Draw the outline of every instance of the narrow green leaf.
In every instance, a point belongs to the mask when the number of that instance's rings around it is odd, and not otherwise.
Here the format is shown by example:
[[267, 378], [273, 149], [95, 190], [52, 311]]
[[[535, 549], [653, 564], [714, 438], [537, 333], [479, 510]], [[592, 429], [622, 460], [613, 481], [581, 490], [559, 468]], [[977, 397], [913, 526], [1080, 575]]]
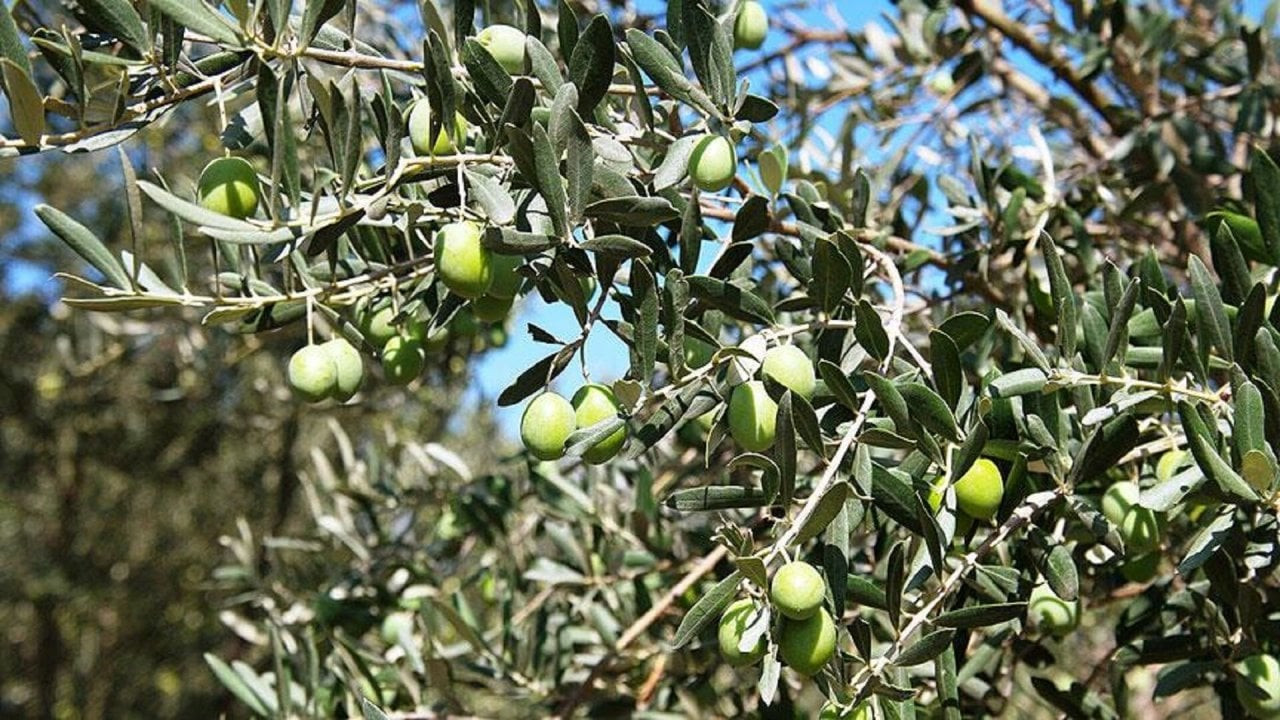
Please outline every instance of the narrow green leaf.
[[1255, 147], [1252, 152], [1249, 175], [1254, 191], [1256, 221], [1263, 243], [1268, 252], [1273, 265], [1280, 264], [1280, 169], [1263, 149]]
[[964, 629], [991, 626], [1022, 617], [1026, 610], [1026, 603], [1020, 602], [1006, 603], [970, 606], [950, 611], [937, 616], [934, 620], [934, 624], [942, 627]]
[[695, 603], [683, 619], [677, 630], [673, 643], [673, 649], [678, 649], [686, 645], [699, 634], [702, 628], [718, 618], [723, 609], [728, 606], [737, 592], [742, 576], [741, 571], [735, 571], [727, 577], [719, 582]]
[[839, 482], [832, 485], [818, 500], [818, 504], [806, 523], [799, 530], [796, 540], [796, 544], [802, 544], [818, 536], [838, 515], [852, 490], [848, 482]]
[[28, 146], [39, 147], [46, 128], [43, 100], [38, 89], [28, 73], [20, 66], [5, 57], [0, 59], [5, 92], [9, 100], [11, 119], [18, 134]]
[[818, 303], [824, 312], [831, 313], [842, 303], [849, 289], [850, 278], [852, 271], [845, 257], [831, 240], [823, 238], [815, 243], [813, 255], [813, 276], [808, 292]]
[[[242, 43], [239, 30], [226, 21], [221, 14], [211, 8], [201, 0], [150, 0], [150, 6], [160, 11], [188, 29], [207, 36], [220, 43], [234, 47], [240, 47]], [[319, 4], [310, 1], [308, 5]]]
[[1184, 400], [1178, 403], [1179, 416], [1186, 434], [1189, 447], [1198, 465], [1206, 476], [1214, 480], [1225, 493], [1250, 501], [1257, 501], [1257, 495], [1238, 473], [1218, 453], [1214, 445], [1216, 433], [1207, 426], [1194, 406]]
[[1216, 283], [1198, 256], [1191, 255], [1188, 264], [1193, 295], [1196, 300], [1196, 331], [1201, 357], [1208, 357], [1210, 344], [1216, 348], [1228, 362], [1233, 361], [1232, 334], [1226, 311]]
[[612, 28], [606, 15], [598, 14], [592, 19], [574, 47], [568, 63], [569, 77], [579, 91], [578, 112], [585, 118], [591, 117], [600, 101], [607, 95], [612, 79], [615, 62], [615, 46]]
[[878, 360], [882, 361], [889, 355], [889, 338], [881, 319], [869, 302], [865, 299], [859, 299], [855, 308], [855, 316], [856, 320], [854, 333], [860, 345], [870, 354]]
[[929, 633], [908, 647], [895, 658], [894, 664], [901, 667], [907, 667], [922, 664], [932, 660], [949, 647], [956, 632], [952, 629], [943, 629]]
[[1042, 246], [1054, 305], [1057, 310], [1058, 334], [1057, 342], [1063, 357], [1069, 361], [1075, 354], [1077, 342], [1077, 318], [1076, 295], [1071, 283], [1066, 274], [1060, 253], [1053, 239], [1046, 233], [1042, 233], [1040, 239]]
[[897, 386], [906, 404], [911, 410], [911, 415], [920, 425], [952, 442], [959, 441], [959, 431], [955, 418], [947, 404], [938, 394], [924, 384], [909, 382]]
[[761, 489], [736, 486], [707, 486], [703, 487], [683, 489], [670, 494], [664, 502], [669, 508], [683, 512], [697, 512], [764, 507], [770, 503], [766, 495]]
[[130, 277], [122, 265], [110, 252], [99, 238], [86, 227], [59, 210], [44, 204], [35, 206], [34, 212], [46, 226], [83, 259], [102, 274], [107, 280], [120, 289], [127, 289], [131, 287]]

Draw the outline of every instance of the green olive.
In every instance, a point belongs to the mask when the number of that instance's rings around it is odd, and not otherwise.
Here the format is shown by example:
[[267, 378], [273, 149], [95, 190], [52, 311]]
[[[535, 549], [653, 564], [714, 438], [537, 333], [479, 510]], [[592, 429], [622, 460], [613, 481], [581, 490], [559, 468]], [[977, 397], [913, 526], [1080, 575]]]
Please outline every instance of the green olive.
[[[575, 394], [572, 400], [575, 411], [577, 427], [584, 429], [620, 414], [621, 408], [612, 390], [606, 386], [598, 384], [590, 384], [582, 387]], [[592, 464], [600, 464], [606, 462], [615, 456], [621, 448], [627, 437], [627, 429], [625, 424], [582, 454], [583, 461]]]
[[1101, 510], [1105, 518], [1112, 524], [1119, 527], [1130, 509], [1137, 504], [1140, 494], [1140, 489], [1137, 483], [1130, 481], [1115, 482], [1104, 492], [1101, 502]]
[[1256, 654], [1237, 663], [1234, 667], [1237, 673], [1235, 684], [1237, 698], [1242, 706], [1255, 718], [1268, 720], [1280, 718], [1280, 663], [1274, 656], [1267, 654]]
[[1175, 449], [1164, 453], [1157, 462], [1156, 471], [1156, 476], [1159, 481], [1165, 482], [1169, 481], [1186, 462], [1189, 458], [1189, 453], [1184, 450], [1179, 450]]
[[375, 310], [371, 309], [361, 314], [358, 319], [358, 325], [367, 340], [376, 347], [382, 347], [393, 337], [398, 334], [398, 328], [393, 324], [396, 314], [394, 307], [388, 302]]
[[529, 402], [522, 416], [520, 428], [521, 437], [524, 445], [531, 455], [541, 460], [554, 460], [563, 456], [566, 440], [577, 427], [575, 410], [570, 402], [556, 393], [547, 392], [539, 395]]
[[209, 162], [202, 171], [197, 184], [197, 196], [201, 206], [216, 213], [240, 219], [254, 215], [258, 207], [258, 177], [253, 167], [247, 160], [237, 157], [222, 157]]
[[816, 386], [816, 378], [813, 364], [801, 349], [793, 345], [784, 345], [773, 348], [766, 352], [761, 369], [763, 374], [807, 400], [812, 399]]
[[1158, 514], [1147, 508], [1135, 504], [1128, 511], [1120, 524], [1120, 535], [1124, 541], [1127, 554], [1134, 555], [1150, 552], [1159, 547], [1162, 531], [1162, 524]]
[[1079, 622], [1079, 601], [1069, 602], [1061, 598], [1046, 584], [1041, 583], [1032, 590], [1028, 603], [1028, 618], [1032, 625], [1044, 633], [1056, 637], [1061, 637], [1075, 630]]
[[480, 225], [469, 222], [453, 222], [443, 226], [437, 231], [434, 249], [436, 274], [448, 289], [458, 295], [468, 299], [478, 299], [488, 291], [493, 281], [493, 270], [492, 253], [482, 245]]
[[825, 609], [819, 609], [817, 613], [804, 620], [785, 619], [781, 624], [777, 641], [779, 656], [783, 663], [802, 675], [811, 676], [817, 673], [832, 657], [836, 648], [837, 632], [835, 623]]
[[696, 186], [705, 192], [718, 192], [728, 187], [732, 182], [736, 174], [737, 162], [735, 151], [729, 140], [722, 136], [709, 134], [701, 138], [696, 144], [689, 161], [690, 174]]
[[345, 402], [353, 397], [359, 389], [363, 381], [364, 369], [363, 359], [359, 350], [344, 338], [336, 337], [321, 345], [329, 355], [336, 369], [336, 380], [333, 392], [333, 397], [341, 402]]
[[791, 619], [805, 619], [811, 617], [820, 609], [826, 593], [826, 583], [818, 570], [808, 563], [801, 561], [793, 561], [783, 566], [775, 573], [770, 586], [770, 599], [782, 615]]
[[406, 385], [422, 374], [425, 364], [425, 354], [420, 341], [412, 337], [398, 335], [389, 339], [382, 351], [381, 361], [385, 376], [389, 382], [398, 385]]
[[746, 0], [740, 7], [734, 25], [734, 42], [736, 48], [755, 50], [762, 46], [768, 31], [768, 17], [762, 5], [754, 0]]
[[758, 613], [764, 610], [748, 597], [734, 602], [726, 609], [719, 622], [718, 633], [719, 646], [721, 654], [729, 665], [739, 667], [753, 664], [761, 659], [767, 650], [767, 638], [762, 633], [755, 644], [744, 652], [740, 647], [743, 636]]
[[319, 402], [330, 396], [337, 384], [337, 369], [328, 351], [319, 345], [308, 345], [294, 352], [289, 361], [287, 370], [288, 380], [294, 392], [299, 398], [309, 402]]
[[742, 449], [752, 452], [761, 452], [770, 448], [773, 444], [776, 432], [777, 405], [769, 395], [763, 383], [759, 381], [749, 381], [738, 386], [733, 390], [728, 408], [730, 434]]
[[995, 517], [1003, 498], [1004, 482], [1001, 472], [994, 462], [986, 458], [979, 458], [954, 485], [958, 509], [975, 520], [989, 520]]
[[1120, 566], [1121, 573], [1128, 581], [1141, 584], [1149, 583], [1157, 576], [1161, 555], [1158, 551], [1153, 551], [1125, 561]]
[[484, 322], [493, 323], [501, 322], [506, 319], [513, 305], [513, 298], [496, 297], [491, 294], [487, 294], [472, 301], [472, 310], [476, 318]]
[[522, 75], [525, 71], [526, 52], [525, 48], [526, 34], [511, 25], [495, 24], [485, 28], [478, 33], [476, 39], [510, 75]]
[[493, 282], [487, 294], [499, 298], [513, 298], [517, 296], [523, 284], [524, 278], [519, 274], [518, 270], [523, 263], [523, 257], [514, 255], [506, 255], [494, 253], [492, 257], [493, 273]]
[[420, 99], [414, 103], [409, 113], [408, 126], [409, 138], [415, 153], [420, 156], [432, 156], [451, 155], [456, 152], [455, 138], [460, 140], [465, 138], [468, 127], [465, 117], [459, 113], [455, 113], [454, 122], [454, 134], [450, 134], [445, 127], [441, 127], [434, 139], [430, 137], [431, 117], [431, 109], [426, 99]]

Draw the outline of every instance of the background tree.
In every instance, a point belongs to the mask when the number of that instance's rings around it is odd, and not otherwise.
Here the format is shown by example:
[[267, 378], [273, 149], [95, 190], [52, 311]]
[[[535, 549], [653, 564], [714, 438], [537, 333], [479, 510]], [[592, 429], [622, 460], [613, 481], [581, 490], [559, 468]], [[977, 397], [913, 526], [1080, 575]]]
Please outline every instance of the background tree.
[[[892, 717], [1057, 711], [1092, 716], [1183, 711], [1269, 716], [1280, 697], [1273, 669], [1280, 371], [1272, 269], [1280, 262], [1280, 171], [1275, 167], [1275, 7], [1249, 17], [1234, 3], [898, 3], [886, 29], [833, 30], [809, 13], [773, 13], [771, 41], [755, 53], [758, 7], [687, 0], [656, 8], [525, 3], [363, 7], [353, 3], [198, 4], [153, 0], [142, 14], [124, 0], [89, 3], [65, 25], [24, 4], [11, 13], [39, 55], [35, 65], [16, 29], [0, 26], [0, 64], [15, 123], [5, 151], [100, 150], [202, 98], [224, 144], [258, 170], [176, 181], [163, 166], [137, 179], [134, 158], [123, 152], [122, 220], [110, 235], [46, 204], [35, 214], [95, 270], [66, 303], [104, 312], [198, 311], [201, 320], [301, 348], [341, 337], [366, 354], [365, 387], [349, 405], [324, 400], [314, 414], [395, 403], [394, 383], [433, 386], [490, 341], [467, 338], [474, 318], [502, 318], [511, 293], [569, 307], [578, 327], [564, 338], [531, 323], [526, 330], [549, 354], [512, 373], [500, 406], [538, 398], [585, 354], [587, 338], [608, 332], [627, 348], [629, 371], [618, 382], [570, 387], [573, 413], [550, 412], [535, 445], [542, 464], [405, 440], [432, 412], [405, 414], [388, 435], [333, 424], [298, 479], [313, 526], [241, 528], [228, 541], [226, 623], [254, 649], [242, 658], [205, 659], [248, 711], [267, 716], [596, 714], [785, 715], [818, 707]], [[293, 387], [313, 400], [334, 390], [337, 369], [317, 353]], [[281, 394], [263, 412], [302, 412]]]

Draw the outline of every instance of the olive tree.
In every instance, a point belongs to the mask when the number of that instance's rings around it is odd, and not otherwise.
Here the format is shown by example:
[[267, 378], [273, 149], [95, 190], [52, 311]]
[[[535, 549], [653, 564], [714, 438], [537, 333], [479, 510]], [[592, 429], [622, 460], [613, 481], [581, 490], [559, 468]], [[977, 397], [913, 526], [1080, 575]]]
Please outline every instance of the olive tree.
[[[1225, 716], [1280, 712], [1276, 595], [1280, 362], [1274, 298], [1280, 238], [1274, 12], [1250, 20], [1232, 3], [904, 1], [883, 21], [853, 32], [802, 14], [742, 1], [670, 0], [653, 16], [628, 3], [484, 3], [226, 2], [83, 0], [73, 22], [21, 17], [36, 62], [14, 23], [0, 23], [1, 66], [14, 122], [2, 152], [91, 151], [166, 130], [195, 101], [215, 107], [223, 150], [192, 187], [123, 163], [132, 248], [123, 253], [62, 210], [41, 205], [38, 217], [91, 266], [66, 302], [89, 311], [190, 313], [204, 325], [299, 337], [287, 374], [297, 398], [318, 413], [428, 383], [461, 323], [500, 322], [522, 297], [568, 307], [579, 331], [562, 338], [532, 323], [517, 331], [547, 348], [544, 357], [511, 373], [498, 405], [526, 405], [520, 433], [528, 452], [480, 475], [451, 449], [337, 432], [304, 479], [315, 530], [306, 538], [241, 531], [228, 539], [228, 624], [258, 652], [232, 662], [209, 655], [210, 668], [250, 710], [262, 716], [615, 715], [628, 712], [780, 716], [821, 707], [825, 717], [958, 717], [1015, 710], [1101, 717], [1217, 706]], [[586, 340], [602, 333], [627, 349], [629, 371], [609, 384], [586, 377]], [[147, 261], [201, 252], [212, 271], [163, 277]], [[157, 226], [172, 242], [145, 244]]]

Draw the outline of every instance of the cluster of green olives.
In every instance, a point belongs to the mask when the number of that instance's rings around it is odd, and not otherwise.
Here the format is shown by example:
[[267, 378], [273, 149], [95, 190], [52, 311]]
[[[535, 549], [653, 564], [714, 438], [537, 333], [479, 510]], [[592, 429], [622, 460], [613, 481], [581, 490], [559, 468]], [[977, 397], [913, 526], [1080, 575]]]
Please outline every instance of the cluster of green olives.
[[363, 382], [364, 372], [363, 360], [359, 351], [344, 338], [339, 337], [321, 344], [310, 344], [296, 351], [288, 361], [287, 376], [291, 388], [300, 399], [315, 403], [331, 398], [344, 403], [355, 395]]
[[[589, 384], [580, 388], [574, 395], [571, 401], [558, 394], [548, 391], [537, 396], [528, 403], [521, 418], [520, 433], [523, 444], [530, 454], [542, 461], [556, 460], [564, 456], [567, 440], [576, 429], [589, 427], [620, 415], [622, 408], [612, 390], [607, 385]], [[582, 459], [589, 464], [602, 464], [613, 458], [623, 446], [627, 436], [626, 424], [598, 441], [582, 454]]]
[[436, 233], [434, 247], [435, 269], [437, 277], [451, 292], [470, 300], [473, 312], [478, 319], [487, 322], [500, 322], [507, 316], [523, 283], [523, 278], [517, 271], [521, 263], [521, 257], [494, 253], [483, 245], [481, 227], [476, 222], [460, 221], [443, 225]]
[[[794, 561], [784, 565], [775, 572], [769, 588], [769, 603], [780, 617], [774, 632], [780, 661], [800, 674], [812, 677], [835, 655], [837, 636], [835, 621], [822, 605], [828, 588], [820, 572], [804, 561]], [[736, 667], [749, 665], [759, 661], [767, 651], [767, 640], [763, 632], [756, 633], [757, 639], [753, 642], [743, 642], [748, 629], [764, 619], [765, 607], [752, 598], [742, 598], [729, 605], [720, 619], [718, 634], [720, 651], [726, 662]]]
[[[769, 394], [764, 381], [751, 380], [735, 387], [729, 400], [728, 417], [730, 435], [740, 447], [751, 452], [762, 452], [772, 447], [776, 433], [777, 404]], [[813, 364], [801, 349], [793, 345], [783, 345], [772, 348], [766, 352], [760, 369], [763, 376], [807, 400], [811, 399], [816, 389], [816, 378]]]
[[[1117, 528], [1125, 547], [1125, 558], [1120, 566], [1121, 574], [1131, 582], [1148, 583], [1157, 574], [1160, 557], [1159, 548], [1165, 522], [1163, 515], [1138, 504], [1141, 491], [1138, 483], [1130, 480], [1121, 480], [1110, 485], [1101, 498], [1101, 510], [1107, 521]], [[1184, 458], [1179, 456], [1180, 451], [1174, 451], [1161, 458], [1157, 471], [1170, 477]]]

